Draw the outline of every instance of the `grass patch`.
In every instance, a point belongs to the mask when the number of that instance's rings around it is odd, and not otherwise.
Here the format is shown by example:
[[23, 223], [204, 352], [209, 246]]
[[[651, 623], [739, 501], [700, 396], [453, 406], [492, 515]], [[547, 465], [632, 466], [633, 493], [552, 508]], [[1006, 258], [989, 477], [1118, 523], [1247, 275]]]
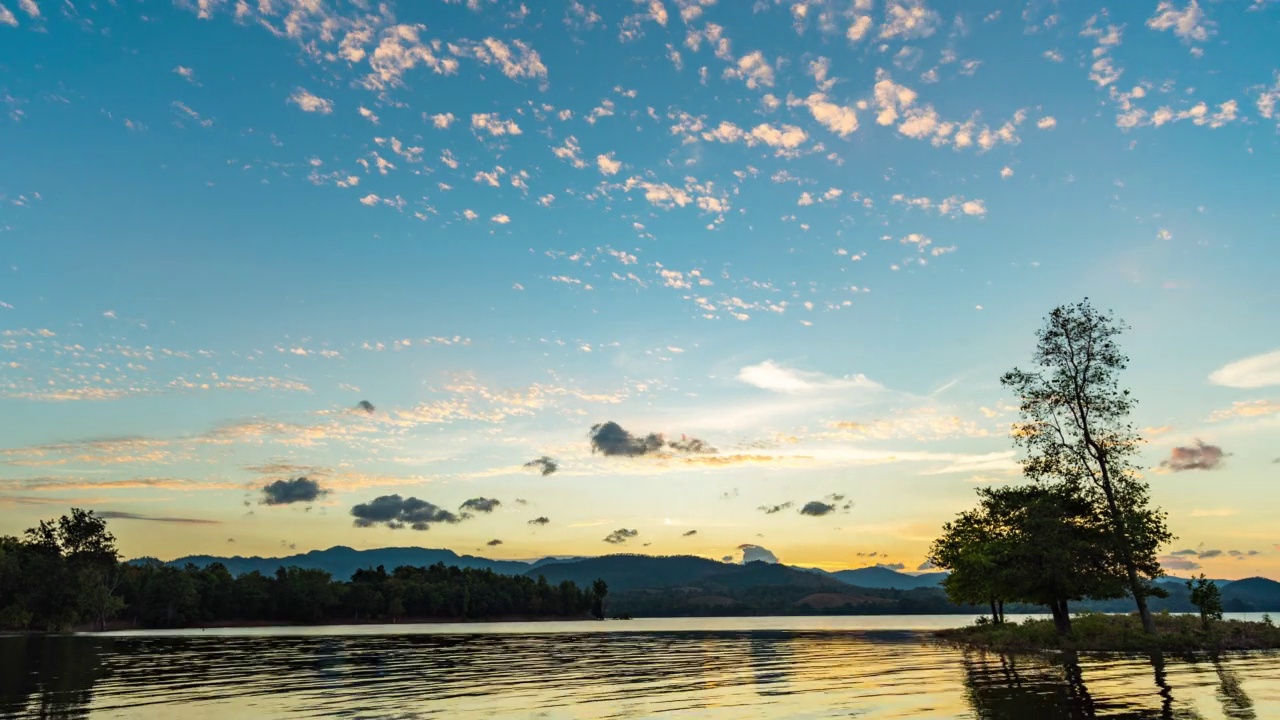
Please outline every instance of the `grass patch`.
[[1111, 615], [1096, 613], [1084, 613], [1073, 617], [1071, 633], [1065, 637], [1057, 633], [1052, 620], [1027, 619], [1021, 623], [981, 624], [937, 632], [936, 636], [945, 641], [964, 647], [1012, 653], [1053, 650], [1100, 651], [1127, 651], [1211, 652], [1241, 650], [1280, 649], [1280, 628], [1271, 623], [1225, 620], [1212, 622], [1208, 631], [1203, 630], [1198, 616], [1159, 614], [1154, 616], [1157, 632], [1153, 635], [1145, 634], [1137, 615]]

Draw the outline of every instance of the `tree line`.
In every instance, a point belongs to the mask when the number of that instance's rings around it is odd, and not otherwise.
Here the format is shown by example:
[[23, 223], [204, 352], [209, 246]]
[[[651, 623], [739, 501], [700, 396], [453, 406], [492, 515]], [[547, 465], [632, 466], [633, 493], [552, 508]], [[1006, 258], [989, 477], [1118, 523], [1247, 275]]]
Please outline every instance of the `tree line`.
[[930, 562], [950, 572], [942, 586], [955, 602], [989, 605], [993, 622], [1002, 622], [1005, 602], [1030, 603], [1049, 607], [1059, 634], [1071, 633], [1070, 601], [1131, 598], [1147, 634], [1156, 631], [1147, 598], [1168, 596], [1154, 581], [1165, 575], [1156, 556], [1159, 548], [1173, 540], [1162, 510], [1152, 507], [1137, 459], [1142, 440], [1128, 416], [1137, 401], [1118, 379], [1128, 362], [1116, 339], [1127, 328], [1107, 312], [1099, 311], [1086, 300], [1054, 309], [1038, 332], [1032, 370], [1012, 369], [1001, 378], [1002, 385], [1018, 396], [1020, 419], [1010, 430], [1015, 445], [1023, 450], [1022, 470], [1030, 484], [978, 489], [979, 505], [947, 523], [930, 550]]
[[0, 536], [0, 630], [60, 631], [87, 626], [102, 630], [113, 620], [148, 628], [169, 628], [234, 623], [323, 623], [339, 621], [396, 621], [402, 619], [481, 619], [505, 617], [603, 617], [607, 583], [598, 579], [585, 589], [568, 580], [554, 585], [542, 578], [501, 575], [487, 569], [463, 569], [438, 563], [429, 567], [400, 567], [388, 572], [383, 566], [358, 571], [348, 580], [337, 580], [324, 570], [282, 566], [272, 575], [255, 572], [234, 576], [220, 563], [174, 567], [153, 560], [122, 564], [105, 520], [75, 507], [70, 514], [28, 530], [23, 537]]

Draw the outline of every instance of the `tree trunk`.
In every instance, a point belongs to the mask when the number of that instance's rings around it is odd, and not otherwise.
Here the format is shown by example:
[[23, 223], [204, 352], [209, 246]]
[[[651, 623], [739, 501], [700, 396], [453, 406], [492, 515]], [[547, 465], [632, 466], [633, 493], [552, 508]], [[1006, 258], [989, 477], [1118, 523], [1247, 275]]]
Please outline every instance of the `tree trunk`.
[[1071, 633], [1071, 623], [1067, 600], [1059, 600], [1050, 604], [1050, 607], [1055, 627], [1059, 635], [1065, 636]]
[[1003, 606], [1004, 601], [1001, 599], [997, 601], [997, 605], [999, 614], [1000, 622], [1003, 623], [1005, 622], [1005, 617], [1004, 613]]
[[989, 602], [991, 612], [992, 622], [996, 624], [1000, 624], [1000, 619], [999, 615], [997, 611], [996, 601], [993, 597]]
[[1102, 486], [1112, 518], [1112, 527], [1126, 572], [1130, 590], [1134, 598], [1145, 633], [1155, 634], [1154, 622], [1147, 604], [1146, 588], [1139, 578], [1128, 539], [1127, 530], [1121, 513], [1115, 500], [1105, 462], [1100, 462], [1103, 475]]

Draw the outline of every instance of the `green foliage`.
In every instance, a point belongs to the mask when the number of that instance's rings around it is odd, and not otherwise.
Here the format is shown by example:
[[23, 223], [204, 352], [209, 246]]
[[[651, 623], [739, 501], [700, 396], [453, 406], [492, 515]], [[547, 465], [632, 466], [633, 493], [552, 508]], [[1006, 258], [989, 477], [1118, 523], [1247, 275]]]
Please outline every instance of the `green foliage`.
[[[1217, 585], [1202, 573], [1198, 576], [1187, 581], [1186, 585], [1190, 593], [1190, 601], [1199, 611], [1203, 627], [1206, 631], [1209, 629], [1210, 621], [1221, 620], [1223, 616], [1223, 605], [1221, 593]], [[1269, 618], [1264, 618], [1264, 623], [1270, 625]]]
[[1065, 632], [1070, 628], [1066, 602], [1089, 598], [1114, 598], [1124, 593], [1124, 572], [1110, 548], [1108, 527], [1092, 511], [1092, 506], [1069, 486], [1032, 485], [979, 490], [979, 506], [943, 526], [943, 535], [933, 543], [929, 558], [934, 565], [952, 571], [942, 584], [949, 597], [957, 603], [989, 603], [993, 609], [993, 621], [1000, 622], [1004, 601], [1050, 606]]
[[505, 617], [585, 617], [590, 612], [601, 618], [607, 586], [601, 579], [584, 591], [568, 579], [553, 585], [542, 578], [500, 575], [490, 570], [461, 569], [438, 563], [429, 567], [400, 567], [388, 574], [384, 568], [357, 571], [349, 581], [334, 580], [327, 571], [294, 567], [280, 568], [270, 577], [254, 571], [234, 578], [222, 564], [176, 567], [153, 561], [122, 565], [105, 522], [90, 512], [76, 510], [56, 521], [43, 521], [23, 538], [0, 537], [0, 630], [63, 630], [87, 624], [100, 629], [114, 616], [141, 627], [176, 627], [245, 622], [280, 623], [322, 623], [337, 620], [397, 620], [403, 618], [479, 619]]
[[1163, 511], [1149, 507], [1148, 487], [1141, 479], [1137, 461], [1141, 440], [1128, 415], [1137, 403], [1128, 389], [1122, 389], [1118, 378], [1129, 362], [1115, 340], [1127, 328], [1107, 313], [1095, 309], [1086, 299], [1082, 302], [1053, 309], [1037, 336], [1033, 371], [1015, 369], [1002, 376], [1001, 383], [1019, 397], [1021, 421], [1012, 428], [1015, 444], [1027, 451], [1022, 463], [1024, 474], [1034, 481], [1067, 485], [1089, 501], [1098, 517], [1105, 520], [1110, 532], [1109, 543], [1125, 570], [1128, 588], [1136, 603], [1145, 629], [1154, 630], [1146, 598], [1162, 594], [1152, 581], [1164, 575], [1157, 558], [1158, 548], [1172, 540]]

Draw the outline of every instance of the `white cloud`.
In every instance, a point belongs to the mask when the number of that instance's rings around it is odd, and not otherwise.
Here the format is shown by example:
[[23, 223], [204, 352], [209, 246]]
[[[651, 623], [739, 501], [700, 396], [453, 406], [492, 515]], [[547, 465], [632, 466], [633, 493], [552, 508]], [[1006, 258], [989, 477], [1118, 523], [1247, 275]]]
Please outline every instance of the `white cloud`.
[[864, 15], [856, 17], [853, 23], [847, 30], [846, 37], [853, 42], [857, 42], [866, 37], [870, 30], [873, 22], [869, 16]]
[[737, 380], [756, 387], [774, 392], [791, 394], [843, 389], [880, 390], [884, 387], [861, 374], [839, 378], [830, 377], [818, 372], [799, 370], [783, 366], [770, 359], [758, 364], [743, 367], [737, 375]]
[[796, 126], [783, 124], [776, 127], [765, 123], [757, 126], [750, 132], [748, 142], [757, 141], [776, 148], [780, 148], [788, 150], [798, 148], [807, 138], [807, 134], [803, 129]]
[[173, 68], [172, 72], [179, 75], [192, 84], [198, 84], [195, 79], [195, 71], [191, 68], [179, 65]]
[[1013, 169], [1007, 166], [1006, 166], [1001, 169], [1000, 175], [1002, 179], [1006, 179], [1012, 177], [1014, 173]]
[[894, 124], [897, 120], [900, 112], [911, 106], [915, 101], [918, 95], [914, 91], [904, 86], [895, 84], [884, 71], [878, 71], [878, 80], [873, 89], [873, 95], [879, 111], [876, 120], [879, 125], [886, 126]]
[[817, 122], [841, 137], [846, 137], [858, 129], [858, 119], [854, 108], [839, 105], [829, 101], [823, 93], [812, 93], [803, 102]]
[[575, 136], [568, 136], [565, 140], [564, 144], [560, 146], [554, 146], [550, 149], [556, 157], [569, 162], [573, 167], [581, 169], [586, 167], [587, 163], [580, 155], [581, 149]]
[[622, 163], [614, 158], [614, 152], [609, 152], [611, 153], [598, 155], [596, 160], [598, 168], [602, 174], [611, 176], [617, 174], [622, 167]]
[[1055, 118], [1051, 116], [1047, 116], [1040, 119], [1037, 123], [1038, 128], [1046, 130], [1055, 128], [1057, 123]]
[[1255, 388], [1280, 385], [1280, 349], [1271, 352], [1254, 356], [1230, 363], [1210, 374], [1209, 379], [1213, 384], [1237, 388]]
[[724, 77], [731, 78], [743, 79], [748, 87], [754, 89], [761, 86], [772, 87], [774, 83], [774, 70], [765, 58], [761, 51], [755, 51], [741, 57], [737, 62], [735, 67], [728, 68], [724, 72]]
[[1275, 73], [1275, 84], [1269, 88], [1263, 87], [1260, 92], [1256, 104], [1260, 115], [1266, 119], [1276, 119], [1280, 122], [1280, 113], [1277, 113], [1277, 108], [1280, 107], [1280, 71]]
[[1191, 0], [1183, 10], [1177, 10], [1172, 2], [1163, 0], [1158, 5], [1155, 13], [1146, 23], [1148, 27], [1158, 31], [1171, 30], [1186, 42], [1205, 42], [1213, 33], [1213, 23], [1205, 19], [1204, 14], [1196, 0]]
[[19, 0], [19, 7], [29, 16], [34, 19], [38, 19], [41, 15], [41, 12], [35, 0]]
[[452, 113], [442, 113], [428, 116], [435, 128], [440, 129], [446, 129], [453, 123], [456, 118]]
[[495, 113], [472, 114], [472, 128], [483, 130], [494, 136], [513, 135], [519, 135], [523, 132], [514, 121], [502, 119]]
[[436, 55], [432, 43], [423, 43], [418, 36], [424, 26], [400, 24], [384, 29], [379, 44], [368, 57], [368, 63], [371, 70], [363, 82], [365, 87], [372, 90], [383, 90], [403, 84], [402, 77], [406, 72], [415, 68], [420, 64], [439, 74], [455, 74], [459, 65], [457, 58], [443, 58]]
[[491, 222], [502, 225], [507, 224], [510, 222], [509, 216], [505, 214], [498, 214], [491, 217]]
[[938, 14], [925, 6], [923, 0], [889, 0], [885, 13], [885, 21], [879, 34], [882, 39], [894, 38], [909, 39], [925, 37], [933, 34], [940, 21]]
[[18, 21], [15, 15], [7, 8], [2, 4], [0, 4], [0, 25], [5, 25], [13, 27], [18, 27]]
[[300, 87], [290, 96], [289, 101], [296, 105], [305, 112], [315, 112], [323, 114], [330, 114], [333, 110], [333, 101], [320, 97]]
[[359, 114], [363, 117], [369, 120], [372, 124], [376, 125], [380, 124], [380, 119], [374, 112], [364, 106], [360, 106], [358, 109]]
[[1172, 233], [1169, 230], [1161, 228], [1157, 233], [1157, 239], [1164, 240], [1171, 240], [1173, 237]]
[[513, 40], [510, 46], [500, 40], [490, 37], [476, 43], [468, 43], [450, 47], [457, 54], [468, 55], [487, 65], [497, 65], [505, 76], [512, 79], [537, 78], [547, 78], [547, 69], [536, 50], [519, 40]]

